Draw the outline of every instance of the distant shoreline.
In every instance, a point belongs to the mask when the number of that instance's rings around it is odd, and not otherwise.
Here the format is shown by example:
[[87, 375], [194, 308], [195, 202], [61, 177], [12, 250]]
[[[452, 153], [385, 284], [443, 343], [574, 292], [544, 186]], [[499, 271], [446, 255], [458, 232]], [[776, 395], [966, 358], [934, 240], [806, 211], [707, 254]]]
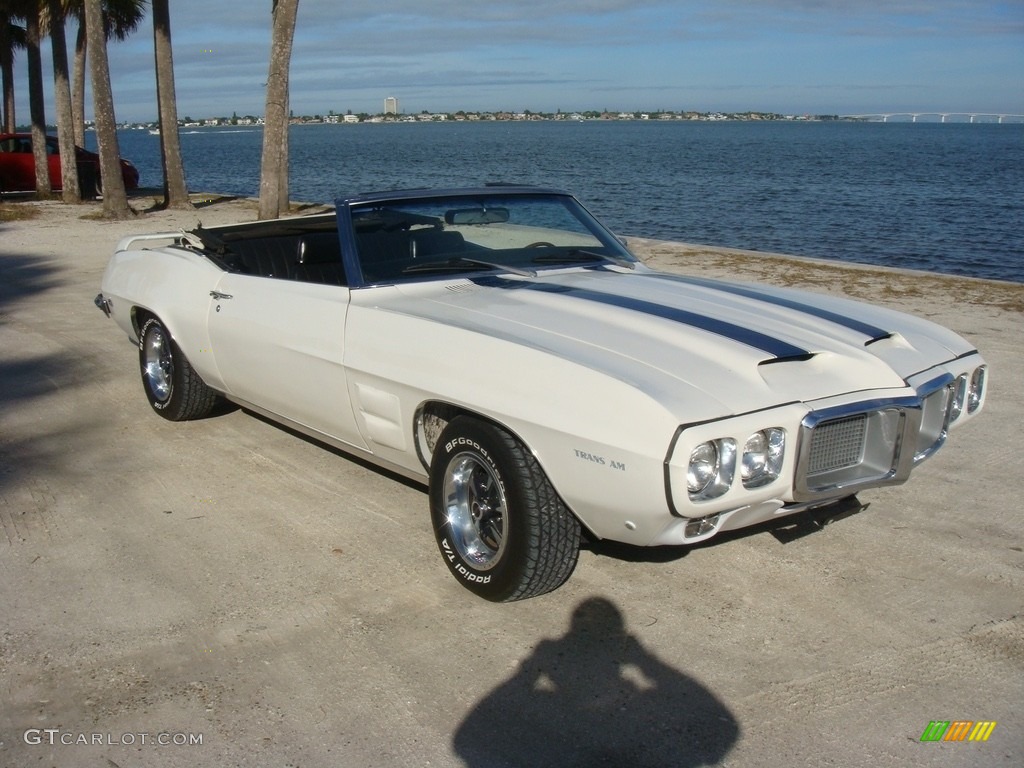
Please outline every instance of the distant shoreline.
[[[821, 114], [788, 114], [752, 111], [730, 112], [601, 112], [592, 111], [544, 113], [528, 111], [518, 112], [433, 112], [386, 114], [340, 114], [294, 116], [290, 122], [291, 126], [331, 124], [344, 125], [371, 124], [412, 124], [428, 122], [606, 122], [634, 121], [641, 122], [794, 122], [798, 123], [817, 122], [976, 125], [1024, 125], [1024, 115], [992, 112], [884, 112], [855, 115]], [[235, 115], [179, 120], [178, 128], [263, 128], [263, 117], [251, 115], [239, 116]], [[125, 121], [118, 124], [118, 130], [148, 130], [158, 134], [159, 123], [155, 120]], [[46, 133], [57, 133], [57, 125], [46, 125]], [[20, 125], [15, 132], [29, 132], [32, 126]], [[93, 130], [93, 123], [87, 123], [86, 130]]]

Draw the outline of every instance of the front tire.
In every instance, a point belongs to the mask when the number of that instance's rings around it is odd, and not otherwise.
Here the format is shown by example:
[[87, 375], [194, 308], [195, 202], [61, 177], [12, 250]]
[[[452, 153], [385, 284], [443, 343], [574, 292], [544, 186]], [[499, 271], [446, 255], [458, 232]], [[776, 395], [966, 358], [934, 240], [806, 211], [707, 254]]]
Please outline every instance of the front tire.
[[176, 343], [159, 320], [150, 317], [144, 324], [139, 335], [139, 351], [140, 369], [145, 393], [152, 408], [162, 417], [172, 421], [180, 421], [202, 418], [209, 414], [217, 399], [217, 394], [208, 387], [191, 365]]
[[561, 586], [571, 574], [579, 557], [580, 525], [565, 506], [531, 453], [506, 431], [490, 423], [460, 415], [445, 428], [432, 456], [430, 475], [430, 504], [432, 521], [439, 549], [450, 571], [463, 586], [483, 598], [500, 603], [542, 595]]

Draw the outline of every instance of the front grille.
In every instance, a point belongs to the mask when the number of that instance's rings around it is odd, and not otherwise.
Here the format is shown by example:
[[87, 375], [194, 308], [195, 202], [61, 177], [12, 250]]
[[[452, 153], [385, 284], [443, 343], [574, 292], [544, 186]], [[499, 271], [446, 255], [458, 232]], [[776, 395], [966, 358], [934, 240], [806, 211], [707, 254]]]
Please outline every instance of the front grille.
[[800, 502], [825, 500], [855, 493], [858, 489], [902, 483], [907, 479], [916, 461], [923, 459], [942, 444], [948, 419], [949, 387], [953, 380], [951, 375], [944, 375], [919, 388], [914, 396], [880, 399], [814, 410], [804, 416], [800, 427], [794, 483], [794, 499]]
[[867, 415], [863, 413], [819, 424], [813, 431], [807, 473], [810, 476], [854, 466], [862, 461]]
[[881, 400], [813, 412], [805, 417], [801, 426], [794, 491], [798, 500], [805, 501], [838, 496], [841, 492], [899, 482], [906, 479], [913, 464], [914, 447], [921, 421], [921, 401], [916, 398]]

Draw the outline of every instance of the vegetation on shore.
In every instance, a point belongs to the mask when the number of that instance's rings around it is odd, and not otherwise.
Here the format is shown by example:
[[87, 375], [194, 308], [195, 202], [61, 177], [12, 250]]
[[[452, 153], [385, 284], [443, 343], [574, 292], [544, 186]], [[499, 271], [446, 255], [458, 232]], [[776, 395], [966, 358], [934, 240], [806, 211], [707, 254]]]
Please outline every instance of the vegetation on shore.
[[40, 209], [35, 206], [14, 205], [7, 203], [0, 203], [0, 222], [20, 221], [31, 220], [40, 216]]

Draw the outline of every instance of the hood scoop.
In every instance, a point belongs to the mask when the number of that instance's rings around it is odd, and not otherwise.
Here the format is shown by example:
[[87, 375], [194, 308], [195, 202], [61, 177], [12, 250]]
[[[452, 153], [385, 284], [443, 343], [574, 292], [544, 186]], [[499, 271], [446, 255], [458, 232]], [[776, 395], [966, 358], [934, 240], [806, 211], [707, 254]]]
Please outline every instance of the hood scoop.
[[794, 354], [786, 356], [768, 358], [758, 363], [759, 367], [781, 363], [804, 362], [812, 360], [817, 354], [809, 351], [801, 354]]
[[888, 341], [892, 341], [896, 346], [900, 346], [910, 348], [910, 346], [900, 334], [896, 333], [886, 333], [886, 334], [878, 336], [869, 340], [865, 343], [865, 347], [868, 347], [879, 342]]

